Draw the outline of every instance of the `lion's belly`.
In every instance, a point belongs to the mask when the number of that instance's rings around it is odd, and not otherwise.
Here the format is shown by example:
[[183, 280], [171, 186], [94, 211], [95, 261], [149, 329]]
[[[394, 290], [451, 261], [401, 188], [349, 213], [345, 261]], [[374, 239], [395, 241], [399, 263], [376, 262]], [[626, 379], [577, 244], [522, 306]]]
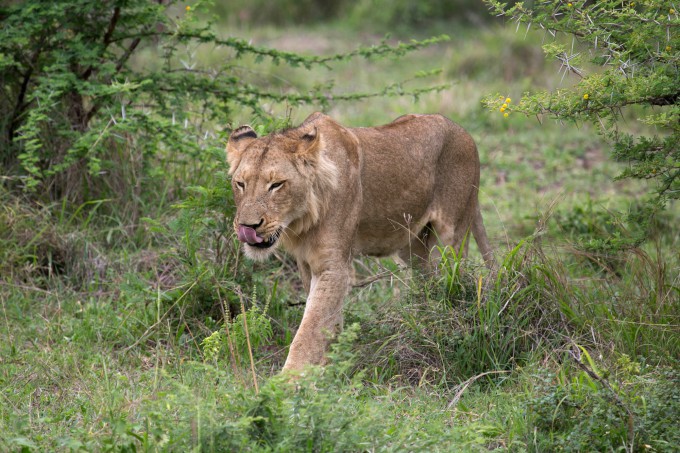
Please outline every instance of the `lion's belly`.
[[376, 234], [376, 229], [364, 229], [360, 228], [354, 241], [353, 250], [355, 254], [367, 255], [379, 257], [391, 256], [408, 245], [409, 237], [409, 233], [404, 227], [399, 227], [399, 229], [390, 231], [382, 230], [380, 234]]
[[[355, 252], [368, 255], [379, 256], [390, 255], [408, 246], [410, 240], [422, 230], [429, 220], [428, 214], [436, 191], [436, 167], [443, 144], [443, 134], [434, 133], [422, 134], [423, 122], [434, 121], [431, 117], [420, 117], [391, 127], [352, 129], [362, 144], [363, 157], [361, 183], [362, 187], [362, 206], [357, 234], [353, 243]], [[394, 129], [405, 129], [398, 132]]]
[[[392, 201], [391, 210], [370, 209], [363, 212], [358, 227], [353, 246], [354, 251], [361, 254], [381, 257], [391, 255], [408, 246], [409, 240], [414, 238], [424, 228], [428, 221], [428, 208], [431, 198], [426, 192], [419, 200], [407, 199], [397, 196]], [[395, 201], [411, 201], [411, 203], [395, 203]]]

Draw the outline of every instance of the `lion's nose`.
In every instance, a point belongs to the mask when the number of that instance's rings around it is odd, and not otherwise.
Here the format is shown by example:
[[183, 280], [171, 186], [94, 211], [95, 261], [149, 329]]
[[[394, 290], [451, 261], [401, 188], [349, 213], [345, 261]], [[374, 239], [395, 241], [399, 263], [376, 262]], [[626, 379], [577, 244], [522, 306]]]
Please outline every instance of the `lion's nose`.
[[255, 224], [248, 224], [242, 223], [239, 225], [246, 227], [251, 228], [254, 230], [261, 226], [263, 223], [264, 219], [260, 219], [259, 223]]

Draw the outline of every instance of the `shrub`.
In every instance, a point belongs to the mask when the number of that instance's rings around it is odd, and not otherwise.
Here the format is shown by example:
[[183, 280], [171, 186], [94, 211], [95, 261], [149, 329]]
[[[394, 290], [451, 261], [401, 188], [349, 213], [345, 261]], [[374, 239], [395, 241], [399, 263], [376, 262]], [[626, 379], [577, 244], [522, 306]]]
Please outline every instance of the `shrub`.
[[[546, 54], [560, 62], [560, 71], [577, 76], [577, 82], [572, 87], [534, 93], [526, 93], [519, 102], [505, 102], [505, 96], [492, 96], [485, 101], [489, 108], [508, 114], [517, 113], [577, 123], [592, 123], [612, 144], [612, 158], [628, 164], [619, 177], [644, 179], [655, 182], [656, 205], [663, 206], [668, 200], [680, 199], [680, 36], [675, 30], [680, 22], [680, 16], [671, 0], [638, 2], [602, 1], [595, 2], [554, 0], [545, 2], [519, 3], [508, 5], [495, 1], [486, 1], [493, 13], [528, 27], [541, 27], [549, 39], [543, 47]], [[631, 132], [625, 121], [626, 116], [635, 116], [644, 126], [639, 131]], [[585, 63], [590, 60], [592, 71]]]
[[[419, 94], [433, 88], [406, 89], [399, 83], [390, 84], [380, 93], [335, 94], [327, 85], [319, 86], [309, 93], [283, 92], [252, 84], [241, 76], [239, 62], [246, 57], [264, 58], [293, 67], [310, 68], [352, 58], [399, 55], [439, 41], [444, 37], [389, 46], [385, 43], [347, 53], [323, 57], [307, 56], [255, 46], [240, 38], [219, 38], [209, 25], [198, 19], [203, 3], [180, 8], [182, 2], [145, 0], [101, 2], [93, 0], [61, 0], [52, 2], [20, 2], [0, 7], [3, 26], [0, 32], [0, 113], [0, 160], [14, 186], [45, 194], [48, 200], [82, 201], [107, 198], [129, 201], [132, 221], [138, 221], [139, 205], [146, 199], [157, 203], [176, 192], [181, 185], [163, 182], [168, 179], [185, 180], [188, 172], [204, 176], [209, 169], [200, 168], [205, 149], [221, 148], [220, 129], [229, 125], [235, 110], [251, 109], [256, 115], [266, 116], [262, 103], [272, 103], [328, 105], [329, 100], [350, 100], [379, 95]], [[191, 57], [191, 50], [203, 45], [225, 50], [227, 55], [219, 67], [207, 67]]]
[[535, 377], [535, 384], [530, 396], [525, 402], [527, 413], [526, 435], [535, 451], [553, 450], [570, 451], [646, 451], [674, 451], [679, 440], [677, 430], [672, 427], [680, 412], [680, 396], [677, 385], [680, 377], [677, 370], [663, 368], [651, 372], [641, 373], [638, 363], [637, 369], [618, 369], [610, 379], [616, 381], [610, 385], [607, 380], [597, 375], [597, 380], [584, 371], [564, 372], [557, 375], [546, 370], [540, 371]]
[[577, 204], [569, 210], [560, 211], [555, 214], [555, 219], [559, 229], [572, 243], [578, 253], [584, 257], [586, 262], [591, 265], [597, 270], [601, 269], [610, 271], [618, 274], [628, 258], [628, 252], [636, 250], [650, 235], [652, 228], [653, 209], [649, 206], [641, 203], [631, 205], [628, 213], [623, 214], [607, 211], [600, 207], [594, 206], [592, 200], [588, 199], [584, 205]]
[[370, 320], [364, 320], [365, 337], [361, 355], [382, 379], [405, 378], [412, 386], [426, 383], [453, 385], [487, 372], [506, 372], [562, 347], [565, 335], [577, 336], [582, 322], [577, 304], [580, 296], [565, 280], [563, 269], [546, 258], [534, 238], [528, 238], [517, 245], [504, 259], [497, 274], [488, 280], [469, 269], [470, 263], [465, 261], [466, 271], [460, 268], [461, 258], [446, 249], [440, 276], [426, 279], [416, 279], [403, 303], [383, 305]]

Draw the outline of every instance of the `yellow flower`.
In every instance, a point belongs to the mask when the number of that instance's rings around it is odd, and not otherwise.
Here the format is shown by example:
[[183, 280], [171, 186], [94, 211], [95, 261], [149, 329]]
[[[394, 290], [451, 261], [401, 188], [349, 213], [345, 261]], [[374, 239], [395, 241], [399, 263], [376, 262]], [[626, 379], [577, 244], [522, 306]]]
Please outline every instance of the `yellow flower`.
[[669, 14], [675, 14], [676, 11], [672, 8], [669, 10]]
[[511, 104], [511, 97], [510, 99], [509, 97], [505, 99], [505, 103], [509, 104], [510, 102]]
[[506, 109], [507, 108], [503, 106], [500, 108], [500, 112], [504, 112]]
[[583, 99], [586, 100], [590, 99], [589, 98], [589, 93], [588, 95], [587, 93], [583, 95]]
[[570, 8], [573, 6], [572, 3], [568, 3], [567, 6]]
[[505, 112], [503, 116], [506, 118], [510, 115], [506, 112], [506, 114]]
[[667, 46], [666, 47], [666, 51], [670, 52], [672, 49], [673, 48], [669, 45]]
[[502, 105], [502, 109], [503, 107], [504, 109], [508, 107], [508, 105], [509, 104], [505, 103]]
[[191, 6], [187, 5], [185, 9], [186, 9], [187, 12], [191, 10]]

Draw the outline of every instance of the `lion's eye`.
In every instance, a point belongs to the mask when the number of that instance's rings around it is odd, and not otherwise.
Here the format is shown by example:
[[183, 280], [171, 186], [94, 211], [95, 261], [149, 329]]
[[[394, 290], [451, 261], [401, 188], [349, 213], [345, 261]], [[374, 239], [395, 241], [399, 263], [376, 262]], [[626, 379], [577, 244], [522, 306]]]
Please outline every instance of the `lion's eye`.
[[237, 181], [236, 184], [240, 189], [244, 189], [245, 188], [245, 184], [243, 182], [239, 181]]
[[282, 181], [280, 182], [276, 182], [271, 184], [269, 188], [269, 191], [272, 191], [282, 186], [284, 182]]

